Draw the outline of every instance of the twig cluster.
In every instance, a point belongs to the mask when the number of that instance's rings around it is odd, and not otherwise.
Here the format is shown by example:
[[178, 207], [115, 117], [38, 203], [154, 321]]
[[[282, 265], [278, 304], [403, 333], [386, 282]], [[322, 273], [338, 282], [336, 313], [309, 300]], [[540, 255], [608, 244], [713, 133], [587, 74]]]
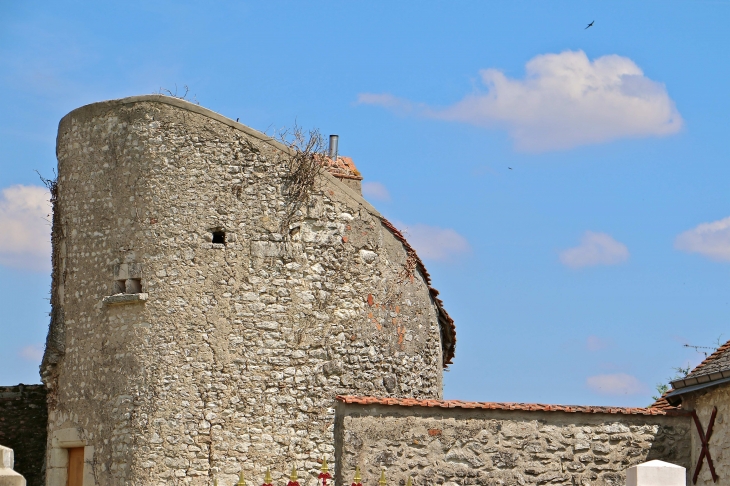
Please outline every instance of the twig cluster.
[[183, 87], [185, 91], [182, 95], [178, 95], [178, 88], [176, 83], [174, 92], [168, 89], [160, 87], [159, 91], [156, 93], [164, 96], [168, 96], [192, 102], [199, 105], [200, 104], [196, 98], [196, 95], [193, 95], [191, 100], [187, 98], [189, 92], [189, 88], [186, 84]]
[[407, 249], [407, 258], [401, 270], [398, 275], [398, 283], [402, 284], [409, 280], [410, 280], [411, 284], [413, 282], [416, 269], [417, 268], [418, 258], [415, 251], [411, 249]]
[[292, 128], [279, 133], [277, 138], [294, 152], [286, 158], [287, 173], [284, 182], [284, 193], [286, 205], [284, 217], [282, 223], [282, 232], [286, 234], [289, 226], [297, 212], [309, 203], [311, 195], [314, 191], [318, 179], [323, 169], [322, 163], [325, 156], [325, 143], [321, 134], [317, 129], [305, 131], [296, 125]]

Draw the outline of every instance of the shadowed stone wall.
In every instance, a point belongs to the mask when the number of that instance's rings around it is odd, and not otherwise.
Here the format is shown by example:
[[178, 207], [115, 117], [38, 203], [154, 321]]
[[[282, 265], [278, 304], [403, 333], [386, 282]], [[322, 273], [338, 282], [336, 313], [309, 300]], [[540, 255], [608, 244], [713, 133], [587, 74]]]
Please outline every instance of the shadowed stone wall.
[[22, 385], [0, 387], [0, 445], [14, 449], [15, 464], [14, 470], [23, 475], [26, 479], [28, 486], [42, 486], [45, 481], [45, 458], [47, 421], [46, 392], [43, 385]]
[[356, 466], [360, 466], [364, 485], [376, 485], [382, 467], [386, 469], [388, 484], [403, 486], [410, 474], [416, 485], [428, 486], [499, 485], [529, 485], [536, 484], [596, 486], [624, 486], [626, 468], [649, 460], [658, 459], [688, 468], [690, 460], [690, 418], [686, 416], [653, 416], [617, 413], [571, 413], [546, 411], [498, 410], [339, 404], [337, 412], [337, 437], [338, 485], [350, 484]]

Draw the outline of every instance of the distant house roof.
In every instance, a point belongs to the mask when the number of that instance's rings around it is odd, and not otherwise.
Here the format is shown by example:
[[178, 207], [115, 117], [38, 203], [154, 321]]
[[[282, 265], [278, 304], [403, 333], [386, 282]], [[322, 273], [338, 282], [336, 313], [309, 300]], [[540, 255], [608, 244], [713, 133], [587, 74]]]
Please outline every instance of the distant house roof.
[[673, 388], [662, 397], [672, 406], [681, 403], [681, 395], [709, 387], [718, 385], [724, 383], [730, 383], [730, 340], [720, 347], [697, 366], [687, 376], [670, 382]]
[[684, 381], [690, 380], [693, 378], [698, 378], [702, 376], [715, 374], [716, 372], [730, 371], [730, 340], [721, 346], [688, 374], [683, 380]]
[[649, 408], [663, 410], [677, 410], [681, 409], [681, 403], [675, 406], [669, 403], [669, 401], [664, 397], [672, 390], [665, 392], [662, 396], [655, 400], [655, 402], [649, 406]]

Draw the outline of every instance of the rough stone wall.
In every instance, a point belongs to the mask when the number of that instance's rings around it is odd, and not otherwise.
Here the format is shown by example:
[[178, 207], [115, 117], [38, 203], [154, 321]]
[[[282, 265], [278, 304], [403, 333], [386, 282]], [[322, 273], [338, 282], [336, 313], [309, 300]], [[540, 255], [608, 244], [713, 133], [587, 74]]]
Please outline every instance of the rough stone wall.
[[[706, 458], [703, 462], [696, 484], [702, 486], [721, 484], [730, 484], [730, 423], [730, 388], [725, 384], [682, 396], [682, 409], [695, 411], [702, 425], [703, 431], [706, 434], [714, 406], [718, 410], [713, 428], [713, 432], [709, 442], [709, 449], [718, 478], [718, 482], [714, 484]], [[694, 424], [691, 431], [691, 450], [692, 454], [691, 465], [688, 469], [688, 474], [691, 478], [694, 474], [698, 459], [701, 452], [701, 440]]]
[[26, 479], [28, 486], [40, 486], [44, 484], [46, 435], [47, 416], [46, 399], [46, 392], [43, 385], [21, 385], [0, 387], [0, 445], [14, 449], [15, 463], [14, 470], [23, 475]]
[[[57, 150], [59, 167], [54, 279], [56, 306], [63, 316], [51, 331], [65, 340], [61, 356], [44, 368], [43, 375], [50, 392], [49, 433], [73, 428], [94, 451], [90, 464], [97, 484], [209, 484], [213, 477], [230, 484], [241, 469], [249, 477], [270, 467], [277, 475], [297, 465], [304, 484], [313, 484], [320, 457], [333, 458], [334, 398], [338, 393], [441, 398], [442, 354], [437, 312], [421, 274], [405, 275], [407, 256], [402, 244], [381, 223], [377, 211], [329, 174], [321, 174], [308, 205], [298, 212], [290, 226], [281, 228], [288, 202], [285, 183], [289, 168], [284, 148], [249, 129], [189, 103], [162, 97], [144, 97], [90, 105], [70, 113], [60, 123]], [[125, 263], [141, 264], [142, 289], [149, 299], [116, 306], [103, 305], [101, 300], [113, 292], [113, 267]], [[226, 244], [211, 243], [213, 230], [226, 231]]]
[[387, 484], [404, 485], [409, 475], [413, 477], [414, 484], [426, 486], [437, 485], [523, 485], [536, 484], [596, 486], [624, 486], [626, 468], [649, 460], [658, 459], [688, 467], [690, 454], [689, 447], [690, 417], [682, 417], [502, 410], [437, 409], [421, 407], [371, 406], [338, 404], [337, 433], [338, 485], [349, 484], [356, 466], [361, 466], [364, 486], [376, 485], [382, 467], [386, 469]]

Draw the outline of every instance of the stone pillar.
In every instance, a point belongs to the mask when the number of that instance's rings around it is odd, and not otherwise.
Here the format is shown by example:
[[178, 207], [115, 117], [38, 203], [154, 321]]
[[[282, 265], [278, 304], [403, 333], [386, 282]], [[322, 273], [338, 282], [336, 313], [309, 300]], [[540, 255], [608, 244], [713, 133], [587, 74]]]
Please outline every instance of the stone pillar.
[[0, 486], [26, 486], [26, 481], [23, 476], [13, 470], [14, 462], [14, 454], [12, 449], [6, 447], [0, 446]]
[[686, 486], [686, 468], [658, 460], [653, 460], [632, 467], [627, 470], [626, 486]]

